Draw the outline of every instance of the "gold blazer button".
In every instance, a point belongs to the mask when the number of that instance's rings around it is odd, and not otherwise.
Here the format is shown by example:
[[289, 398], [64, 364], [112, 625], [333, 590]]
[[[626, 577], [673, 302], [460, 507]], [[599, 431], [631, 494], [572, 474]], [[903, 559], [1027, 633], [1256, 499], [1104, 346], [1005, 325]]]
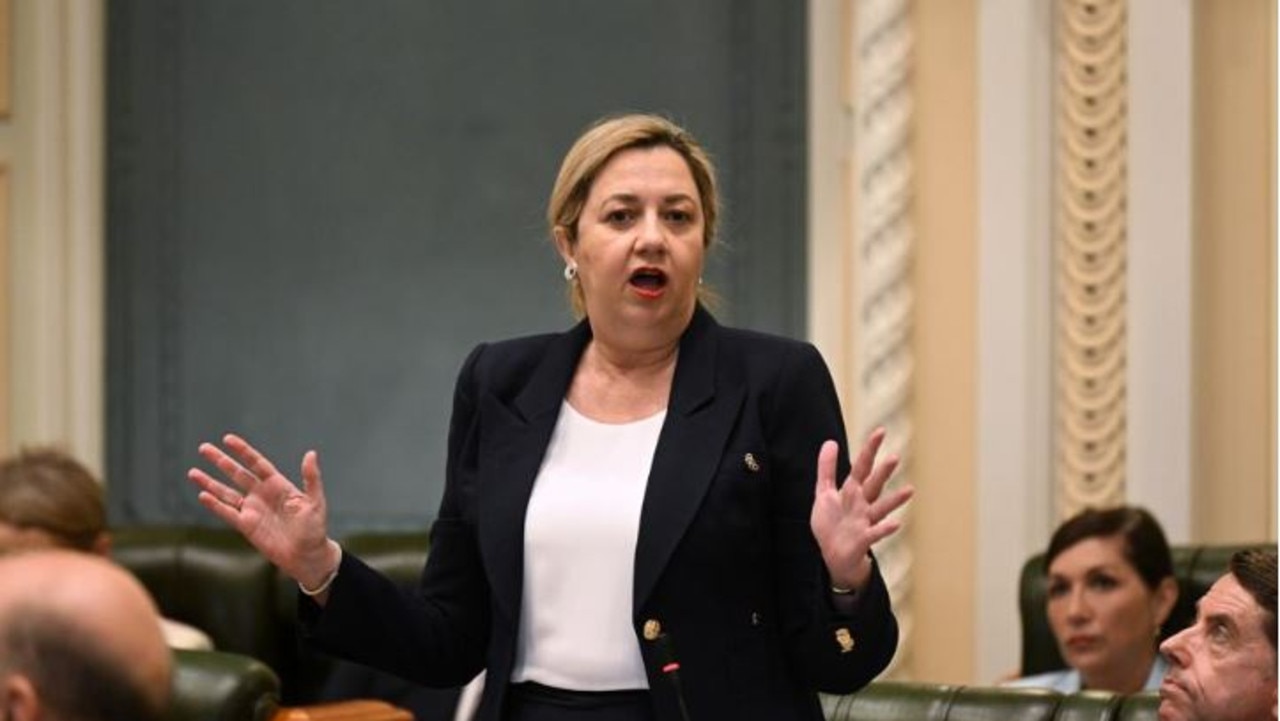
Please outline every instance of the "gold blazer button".
[[644, 623], [643, 630], [643, 637], [648, 641], [654, 641], [660, 636], [662, 631], [660, 622], [655, 619], [649, 619]]
[[835, 630], [835, 639], [840, 648], [841, 654], [851, 652], [855, 646], [855, 641], [850, 632], [847, 628], [842, 627]]

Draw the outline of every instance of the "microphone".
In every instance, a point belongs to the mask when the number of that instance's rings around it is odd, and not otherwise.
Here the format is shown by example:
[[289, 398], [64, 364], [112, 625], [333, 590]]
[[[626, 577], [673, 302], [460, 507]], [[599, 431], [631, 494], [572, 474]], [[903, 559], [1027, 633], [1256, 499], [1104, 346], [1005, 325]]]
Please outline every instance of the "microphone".
[[661, 671], [671, 682], [677, 699], [682, 721], [691, 721], [682, 689], [679, 673], [680, 665], [676, 657], [673, 644], [667, 633], [658, 633], [653, 640], [657, 647], [662, 664]]

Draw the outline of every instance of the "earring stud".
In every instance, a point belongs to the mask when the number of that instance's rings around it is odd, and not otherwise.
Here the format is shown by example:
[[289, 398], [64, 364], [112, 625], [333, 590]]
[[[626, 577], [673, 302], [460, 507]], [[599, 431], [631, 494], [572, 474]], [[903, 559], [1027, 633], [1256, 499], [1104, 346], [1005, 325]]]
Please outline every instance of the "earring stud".
[[569, 263], [564, 267], [563, 276], [566, 281], [573, 281], [577, 275], [577, 266], [573, 263]]

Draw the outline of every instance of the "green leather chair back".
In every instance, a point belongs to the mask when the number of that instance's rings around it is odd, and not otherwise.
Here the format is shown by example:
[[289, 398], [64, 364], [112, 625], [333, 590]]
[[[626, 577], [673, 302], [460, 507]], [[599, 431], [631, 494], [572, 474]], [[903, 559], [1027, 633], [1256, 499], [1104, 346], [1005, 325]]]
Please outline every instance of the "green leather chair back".
[[[1021, 570], [1019, 602], [1022, 636], [1021, 675], [1032, 675], [1065, 667], [1046, 615], [1047, 588], [1043, 554], [1037, 554], [1027, 561]], [[1171, 547], [1175, 575], [1179, 585], [1179, 598], [1162, 630], [1162, 640], [1194, 622], [1196, 602], [1220, 576], [1226, 573], [1230, 557], [1237, 551], [1248, 548], [1265, 548], [1275, 551], [1275, 545], [1259, 544], [1215, 545], [1175, 546]]]
[[233, 530], [180, 526], [167, 527], [128, 527], [113, 531], [112, 556], [122, 565], [132, 571], [152, 595], [164, 615], [192, 625], [210, 635], [216, 649], [251, 656], [275, 668], [285, 653], [279, 625], [270, 610], [276, 607], [274, 584], [276, 570]]
[[899, 719], [903, 721], [927, 721], [944, 719], [955, 695], [960, 691], [962, 687], [937, 684], [925, 684], [890, 682], [875, 682], [855, 694], [821, 697], [827, 721], [850, 721], [866, 719]]
[[260, 661], [243, 655], [212, 651], [180, 651], [174, 651], [174, 667], [171, 705], [168, 717], [171, 721], [268, 721], [279, 707], [279, 679], [272, 670]]
[[1157, 721], [1158, 717], [1159, 696], [1157, 692], [1152, 691], [1134, 694], [1124, 698], [1120, 706], [1117, 717], [1118, 721]]
[[[296, 584], [286, 576], [278, 573], [276, 597], [277, 601], [276, 616], [282, 630], [291, 643], [294, 652], [286, 656], [277, 668], [286, 679], [285, 702], [293, 704], [311, 703], [320, 694], [334, 667], [332, 658], [298, 644], [295, 640], [298, 634]], [[409, 531], [381, 531], [351, 534], [339, 540], [343, 548], [403, 587], [417, 587], [428, 554], [430, 533]]]
[[1046, 689], [964, 686], [892, 682], [875, 682], [853, 695], [821, 697], [826, 721], [1155, 721], [1159, 697], [1149, 693], [1128, 696], [1092, 692], [1062, 694]]
[[945, 721], [994, 721], [998, 719], [1005, 721], [1037, 721], [1055, 719], [1055, 713], [1060, 704], [1061, 698], [1058, 694], [1043, 692], [1039, 690], [1015, 690], [992, 687], [969, 687], [954, 695]]
[[1056, 721], [1118, 721], [1120, 703], [1115, 694], [1100, 692], [1091, 692], [1087, 691], [1063, 696], [1055, 717]]
[[356, 533], [343, 537], [342, 546], [358, 556], [368, 565], [384, 574], [403, 587], [417, 587], [428, 555], [430, 541], [429, 532], [378, 532]]
[[[296, 585], [265, 560], [232, 529], [185, 526], [130, 526], [113, 529], [113, 558], [136, 575], [152, 595], [163, 614], [208, 632], [217, 650], [246, 655], [266, 663], [280, 677], [280, 696], [284, 704], [296, 705], [312, 703], [332, 668], [332, 660], [303, 646], [298, 639]], [[416, 585], [428, 553], [430, 536], [424, 531], [391, 531], [354, 534], [339, 540], [346, 549], [405, 587]]]

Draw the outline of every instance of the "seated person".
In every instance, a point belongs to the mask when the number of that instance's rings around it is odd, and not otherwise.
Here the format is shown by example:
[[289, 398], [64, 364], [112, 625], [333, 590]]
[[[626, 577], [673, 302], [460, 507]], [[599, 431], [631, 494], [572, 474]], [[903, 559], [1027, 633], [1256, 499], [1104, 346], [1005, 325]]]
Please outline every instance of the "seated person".
[[155, 605], [141, 584], [123, 569], [105, 560], [81, 553], [58, 550], [39, 550], [0, 558], [0, 701], [4, 702], [3, 718], [9, 721], [156, 721], [164, 717], [171, 692], [172, 657], [160, 632]]
[[[17, 455], [0, 461], [0, 553], [43, 548], [61, 548], [108, 556], [112, 541], [106, 527], [106, 515], [103, 488], [86, 468], [69, 455], [53, 449], [24, 450]], [[170, 619], [161, 618], [162, 630], [171, 648], [202, 650], [212, 649], [213, 645], [208, 635], [193, 627]]]
[[1228, 570], [1197, 603], [1197, 615], [1194, 624], [1165, 641], [1159, 648], [1171, 664], [1160, 690], [1159, 718], [1164, 721], [1254, 721], [1277, 718], [1277, 556], [1274, 551], [1246, 550], [1233, 554]]
[[1014, 680], [1007, 685], [1025, 687], [1044, 687], [1068, 694], [1085, 689], [1125, 693], [1158, 689], [1167, 665], [1157, 652], [1162, 627], [1179, 596], [1169, 547], [1159, 523], [1143, 508], [1124, 506], [1105, 510], [1086, 509], [1064, 522], [1054, 533], [1044, 558], [1047, 577], [1047, 616], [1067, 669]]

